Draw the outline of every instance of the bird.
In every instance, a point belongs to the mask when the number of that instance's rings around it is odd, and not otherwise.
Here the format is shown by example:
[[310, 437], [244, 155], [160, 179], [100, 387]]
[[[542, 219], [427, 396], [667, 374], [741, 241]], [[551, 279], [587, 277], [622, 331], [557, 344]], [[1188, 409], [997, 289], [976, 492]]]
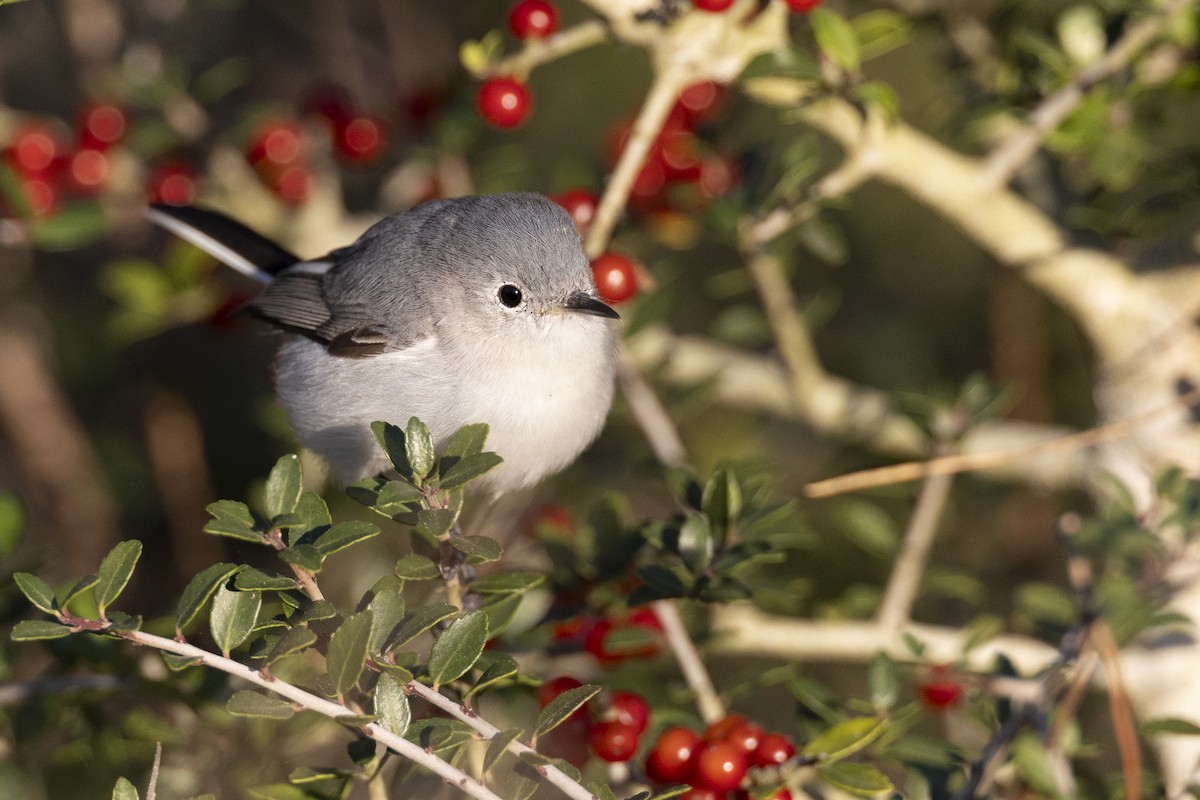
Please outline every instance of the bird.
[[570, 465], [602, 430], [613, 396], [617, 312], [598, 297], [590, 265], [573, 221], [563, 208], [537, 193], [515, 192], [434, 200], [378, 221], [351, 244], [314, 259], [305, 260], [226, 215], [200, 206], [150, 205], [146, 214], [154, 222], [266, 286], [246, 306], [248, 311], [284, 333], [274, 363], [275, 392], [301, 445], [326, 461], [332, 477], [344, 485], [382, 473], [390, 466], [370, 427], [377, 420], [404, 426], [414, 415], [425, 423], [438, 446], [462, 426], [481, 422], [489, 425], [488, 447], [504, 461], [475, 482], [477, 489], [494, 497], [529, 487]]

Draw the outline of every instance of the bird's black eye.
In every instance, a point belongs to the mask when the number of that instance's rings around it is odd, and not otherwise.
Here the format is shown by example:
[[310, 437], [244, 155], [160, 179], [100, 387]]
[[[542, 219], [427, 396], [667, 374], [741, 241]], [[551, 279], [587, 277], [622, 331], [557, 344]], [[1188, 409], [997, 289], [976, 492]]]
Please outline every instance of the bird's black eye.
[[519, 288], [510, 284], [505, 284], [500, 287], [498, 291], [498, 298], [503, 305], [509, 308], [516, 308], [522, 301], [523, 295]]

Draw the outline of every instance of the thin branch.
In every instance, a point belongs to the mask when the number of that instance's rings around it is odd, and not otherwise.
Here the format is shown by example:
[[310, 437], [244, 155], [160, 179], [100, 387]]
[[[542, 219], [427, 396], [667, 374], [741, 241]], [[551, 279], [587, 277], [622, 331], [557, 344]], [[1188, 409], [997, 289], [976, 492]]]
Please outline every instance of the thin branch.
[[156, 743], [155, 753], [151, 773], [149, 777], [146, 793], [146, 800], [156, 800], [157, 790], [157, 785], [160, 771], [162, 754], [162, 743], [160, 741]]
[[[273, 677], [267, 678], [260, 672], [239, 662], [182, 642], [141, 631], [120, 631], [113, 634], [129, 641], [194, 660], [198, 664], [217, 669], [240, 678], [284, 697], [301, 707], [334, 719], [359, 716], [359, 712]], [[503, 800], [480, 781], [419, 746], [375, 723], [368, 723], [355, 727], [371, 738], [382, 743], [398, 754], [430, 770], [477, 800]]]
[[983, 188], [990, 188], [1006, 184], [1017, 170], [1032, 157], [1046, 137], [1077, 109], [1089, 90], [1100, 82], [1126, 67], [1167, 28], [1175, 18], [1194, 5], [1194, 0], [1170, 0], [1156, 13], [1131, 26], [1098, 60], [1084, 69], [1066, 86], [1046, 98], [1029, 114], [1028, 123], [1009, 136], [993, 149], [985, 159], [979, 179]]
[[658, 462], [665, 467], [681, 466], [687, 462], [686, 451], [677, 428], [664, 407], [660, 399], [638, 370], [627, 350], [622, 346], [618, 351], [616, 364], [618, 380], [635, 420], [645, 436]]
[[725, 708], [716, 691], [711, 678], [695, 646], [684, 625], [676, 603], [667, 599], [650, 604], [662, 626], [665, 638], [678, 663], [688, 685], [691, 690], [704, 723], [713, 723], [725, 717]]
[[1119, 649], [1108, 622], [1101, 617], [1093, 623], [1090, 639], [1101, 659], [1106, 676], [1107, 693], [1114, 732], [1121, 760], [1125, 800], [1142, 800], [1142, 764], [1136, 729], [1119, 658]]
[[947, 474], [929, 477], [922, 489], [911, 517], [875, 619], [881, 627], [888, 630], [897, 630], [911, 619], [911, 612], [926, 568], [941, 516], [945, 508], [952, 479]]
[[593, 19], [563, 30], [547, 38], [529, 40], [520, 51], [489, 65], [485, 69], [473, 71], [474, 77], [481, 78], [496, 75], [526, 75], [538, 66], [606, 41], [609, 35], [609, 28], [602, 20]]
[[1031, 446], [984, 453], [950, 455], [922, 461], [909, 462], [856, 472], [808, 484], [805, 488], [806, 496], [813, 498], [824, 498], [839, 494], [914, 480], [929, 476], [948, 475], [986, 469], [1036, 457], [1049, 452], [1084, 448], [1125, 436], [1138, 427], [1200, 402], [1200, 386], [1181, 395], [1168, 404], [1131, 418], [1053, 439]]
[[[406, 685], [406, 690], [418, 696], [472, 728], [489, 742], [502, 732], [499, 728], [461, 705], [431, 688], [417, 681], [413, 681]], [[536, 767], [546, 779], [573, 800], [595, 800], [595, 796], [552, 764]], [[527, 753], [537, 753], [534, 749], [521, 742], [515, 740], [508, 745], [508, 749], [518, 756]]]

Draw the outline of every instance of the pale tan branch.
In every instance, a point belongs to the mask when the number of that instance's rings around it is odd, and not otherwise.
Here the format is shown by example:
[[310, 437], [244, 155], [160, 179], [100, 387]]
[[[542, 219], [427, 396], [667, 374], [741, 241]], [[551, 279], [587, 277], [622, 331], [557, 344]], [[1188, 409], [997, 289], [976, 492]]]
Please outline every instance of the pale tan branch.
[[949, 475], [930, 476], [922, 489], [908, 525], [877, 612], [876, 621], [884, 630], [897, 630], [911, 619], [912, 608], [918, 595], [921, 581], [926, 569], [939, 522], [947, 501], [952, 478]]
[[604, 22], [597, 20], [588, 20], [544, 39], [529, 40], [519, 52], [488, 65], [486, 69], [472, 72], [476, 78], [494, 75], [511, 75], [524, 76], [538, 66], [563, 57], [603, 42], [608, 38], [608, 29]]
[[693, 694], [702, 719], [708, 725], [725, 717], [725, 709], [716, 691], [708, 671], [684, 625], [676, 603], [669, 600], [653, 602], [652, 607], [663, 628], [665, 638]]

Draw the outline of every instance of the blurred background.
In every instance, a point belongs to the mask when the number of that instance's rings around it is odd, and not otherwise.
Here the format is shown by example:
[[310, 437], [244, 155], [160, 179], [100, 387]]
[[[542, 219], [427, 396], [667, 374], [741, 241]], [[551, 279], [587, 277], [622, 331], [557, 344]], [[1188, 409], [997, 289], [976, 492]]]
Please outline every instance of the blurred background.
[[[60, 583], [89, 572], [117, 540], [140, 538], [146, 552], [125, 604], [149, 616], [168, 613], [187, 578], [212, 562], [247, 557], [227, 541], [201, 535], [205, 505], [219, 498], [254, 499], [273, 461], [296, 446], [271, 395], [271, 358], [278, 340], [236, 310], [256, 287], [145, 221], [147, 202], [199, 202], [227, 211], [305, 257], [348, 242], [378, 217], [439, 196], [512, 190], [600, 192], [654, 73], [643, 49], [611, 40], [536, 69], [529, 77], [533, 111], [514, 131], [490, 126], [476, 107], [477, 82], [459, 62], [462, 44], [516, 50], [506, 23], [511, 3], [265, 0], [26, 0], [0, 4], [0, 496], [4, 573], [29, 569]], [[1095, 422], [1091, 348], [1072, 318], [1007, 272], [957, 229], [895, 188], [872, 182], [823, 208], [779, 244], [787, 274], [828, 372], [886, 392], [916, 426], [928, 429], [938, 410], [963, 406], [1058, 431]], [[637, 262], [636, 292], [620, 305], [627, 337], [662, 325], [757, 357], [774, 353], [774, 339], [735, 241], [739, 219], [797, 195], [838, 162], [839, 149], [791, 114], [754, 103], [732, 86], [699, 90], [657, 174], [642, 175], [612, 246]], [[1200, 165], [1194, 134], [1200, 118], [1193, 12], [1168, 80], [1155, 84], [1121, 75], [1062, 127], [1018, 179], [1019, 187], [1077, 243], [1103, 248], [1145, 272], [1197, 260]], [[1123, 26], [1145, 4], [981, 1], [947, 7], [919, 2], [832, 4], [845, 14], [886, 11], [895, 31], [863, 69], [866, 80], [883, 82], [904, 121], [966, 155], [986, 151], [998, 113], [1031, 104]], [[1032, 633], [1046, 595], [1013, 593], [1017, 582], [1063, 583], [1061, 559], [1049, 531], [1061, 510], [1090, 508], [1082, 488], [967, 478], [956, 485], [919, 613], [945, 624], [964, 624], [985, 612]], [[793, 614], [853, 619], [873, 609], [916, 489], [904, 484], [862, 498], [801, 505], [791, 555], [764, 586], [763, 607]], [[798, 498], [808, 480], [896, 460], [894, 451], [824, 436], [795, 419], [714, 401], [713, 382], [667, 380], [645, 365], [701, 474], [731, 461], [781, 502]], [[121, 736], [91, 738], [110, 709], [83, 705], [56, 731], [46, 707], [6, 718], [0, 783], [29, 798], [107, 797], [112, 775], [146, 760], [148, 742], [172, 739], [173, 711], [127, 716]], [[487, 518], [488, 532], [510, 538], [548, 513], [582, 517], [609, 492], [621, 495], [630, 521], [671, 509], [661, 470], [620, 398], [606, 431], [579, 463]], [[230, 788], [252, 767], [235, 752], [241, 735], [270, 750], [269, 729], [252, 728], [213, 744], [194, 791]], [[33, 675], [43, 665], [26, 652], [1, 666], [11, 675]], [[71, 664], [103, 645], [71, 639], [57, 657]], [[584, 4], [562, 0], [562, 27], [595, 17]], [[812, 45], [808, 23], [798, 14], [790, 21], [798, 50]], [[326, 493], [337, 514], [363, 514], [335, 490]], [[5, 620], [24, 612], [15, 590], [4, 589]], [[372, 582], [344, 566], [345, 596]], [[981, 27], [990, 42], [983, 56], [969, 44]], [[745, 665], [717, 665], [718, 680]], [[363, 560], [403, 550], [393, 543]], [[220, 774], [228, 758], [243, 775]]]

